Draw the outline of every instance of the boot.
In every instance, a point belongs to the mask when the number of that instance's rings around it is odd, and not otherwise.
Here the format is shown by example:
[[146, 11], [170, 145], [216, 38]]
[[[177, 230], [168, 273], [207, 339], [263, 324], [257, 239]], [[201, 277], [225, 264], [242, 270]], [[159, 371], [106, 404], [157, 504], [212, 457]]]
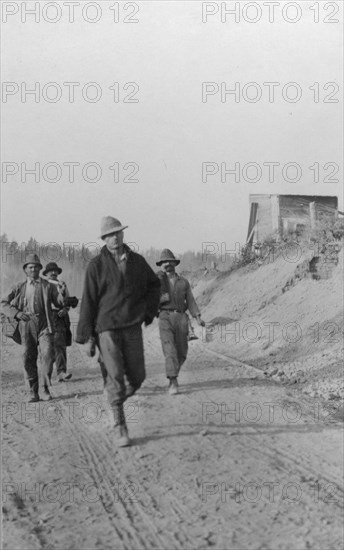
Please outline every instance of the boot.
[[29, 380], [29, 392], [27, 401], [28, 403], [33, 402], [37, 402], [40, 400], [39, 395], [39, 382], [38, 378], [34, 379]]
[[178, 394], [178, 384], [177, 377], [173, 378], [170, 378], [169, 390], [168, 390], [170, 395], [174, 395]]
[[128, 398], [135, 394], [136, 390], [133, 386], [129, 384], [126, 388], [125, 399], [129, 399]]
[[113, 406], [114, 420], [114, 427], [115, 431], [116, 443], [118, 447], [122, 447], [129, 446], [131, 443], [129, 438], [128, 431], [125, 419], [123, 404], [119, 405]]
[[64, 382], [70, 380], [72, 377], [72, 373], [60, 373], [58, 376], [58, 382]]
[[38, 402], [40, 401], [39, 394], [37, 393], [30, 393], [30, 396], [29, 394], [27, 402], [29, 403]]
[[44, 386], [44, 387], [41, 398], [44, 401], [48, 401], [52, 400], [52, 397], [49, 390], [48, 386]]
[[192, 326], [190, 330], [189, 329], [188, 337], [188, 341], [191, 341], [196, 340], [199, 338], [195, 335], [194, 330]]

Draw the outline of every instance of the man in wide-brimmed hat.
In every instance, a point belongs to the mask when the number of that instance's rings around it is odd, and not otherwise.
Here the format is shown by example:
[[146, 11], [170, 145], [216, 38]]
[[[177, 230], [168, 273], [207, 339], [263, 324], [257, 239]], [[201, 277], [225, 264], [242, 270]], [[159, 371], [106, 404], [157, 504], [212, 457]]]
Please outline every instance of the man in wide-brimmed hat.
[[58, 308], [63, 307], [65, 300], [65, 292], [63, 286], [54, 286], [39, 276], [42, 265], [39, 258], [36, 254], [29, 254], [23, 266], [26, 277], [26, 281], [17, 284], [1, 301], [2, 312], [10, 322], [19, 322], [20, 342], [24, 348], [23, 353], [24, 368], [30, 391], [29, 402], [39, 401], [39, 380], [37, 364], [38, 350], [40, 351], [40, 355], [42, 367], [43, 389], [41, 397], [44, 401], [52, 398], [50, 392], [51, 378], [53, 367], [53, 337], [54, 327], [52, 305]]
[[161, 291], [159, 313], [159, 329], [163, 353], [165, 357], [165, 364], [166, 376], [169, 380], [169, 393], [173, 395], [178, 393], [178, 377], [181, 367], [187, 358], [188, 346], [189, 318], [186, 313], [187, 309], [202, 327], [205, 325], [191, 290], [190, 284], [186, 278], [181, 276], [176, 273], [175, 268], [180, 262], [169, 249], [164, 249], [161, 254], [160, 259], [155, 264], [163, 269], [157, 273], [160, 280], [161, 286]]
[[[118, 446], [126, 446], [130, 444], [123, 406], [125, 400], [139, 389], [145, 378], [145, 370], [141, 324], [149, 325], [157, 314], [160, 290], [159, 280], [142, 256], [132, 251], [123, 241], [123, 232], [125, 228], [118, 219], [108, 216], [102, 219], [100, 238], [106, 242], [99, 255], [90, 261], [86, 273], [77, 332], [77, 342], [86, 344], [86, 351], [89, 356], [94, 356], [96, 342], [100, 350], [102, 373], [109, 403], [114, 413], [116, 441]], [[125, 376], [128, 382], [126, 387]]]
[[[67, 381], [72, 378], [72, 373], [67, 373], [67, 347], [71, 345], [72, 337], [70, 328], [69, 307], [65, 306], [61, 306], [58, 308], [52, 306], [54, 326], [54, 359], [58, 381], [61, 382]], [[65, 291], [66, 301], [69, 302], [69, 293], [66, 284], [62, 281], [58, 281], [58, 276], [62, 273], [62, 269], [54, 262], [48, 262], [42, 275], [48, 280], [54, 284], [59, 282], [64, 287]], [[76, 307], [78, 301], [75, 297], [73, 307]]]

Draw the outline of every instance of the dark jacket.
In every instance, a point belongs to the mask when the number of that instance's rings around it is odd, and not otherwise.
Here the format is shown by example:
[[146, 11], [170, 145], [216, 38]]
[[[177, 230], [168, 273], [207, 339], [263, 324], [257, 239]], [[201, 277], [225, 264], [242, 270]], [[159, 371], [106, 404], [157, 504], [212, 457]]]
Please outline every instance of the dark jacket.
[[193, 317], [197, 317], [200, 313], [192, 292], [189, 281], [185, 278], [177, 274], [177, 277], [173, 289], [170, 284], [166, 273], [160, 270], [157, 274], [161, 283], [161, 294], [168, 293], [170, 297], [170, 301], [168, 302], [160, 303], [160, 310], [176, 309], [182, 312], [189, 311]]
[[62, 317], [58, 317], [58, 310], [53, 310], [53, 317], [55, 329], [55, 332], [58, 332], [64, 334], [64, 338], [66, 347], [68, 347], [72, 345], [72, 338], [71, 325], [70, 318], [68, 313]]
[[160, 292], [160, 281], [142, 256], [130, 250], [127, 246], [123, 245], [127, 256], [125, 274], [121, 273], [114, 258], [105, 246], [101, 249], [101, 253], [89, 263], [86, 273], [76, 340], [79, 343], [86, 343], [90, 337], [94, 337], [100, 332], [128, 327], [146, 321], [151, 322], [156, 315], [158, 308]]
[[[9, 294], [4, 297], [1, 301], [1, 311], [4, 320], [6, 318], [8, 323], [14, 323], [19, 322], [16, 317], [17, 313], [24, 311], [24, 307], [27, 281], [19, 283], [13, 287]], [[41, 278], [43, 300], [44, 306], [44, 311], [46, 316], [48, 332], [53, 334], [54, 330], [54, 324], [51, 304], [54, 304], [56, 308], [64, 305], [64, 298], [59, 294], [54, 286], [50, 284], [45, 279]], [[17, 343], [21, 343], [19, 340]]]

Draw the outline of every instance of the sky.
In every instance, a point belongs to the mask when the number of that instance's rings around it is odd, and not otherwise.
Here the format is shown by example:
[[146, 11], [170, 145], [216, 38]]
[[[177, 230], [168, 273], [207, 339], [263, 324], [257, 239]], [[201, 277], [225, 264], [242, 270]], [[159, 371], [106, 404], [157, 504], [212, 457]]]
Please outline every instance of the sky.
[[[33, 236], [41, 242], [99, 242], [100, 219], [110, 214], [127, 226], [125, 241], [137, 243], [138, 249], [167, 247], [179, 253], [189, 250], [202, 250], [202, 242], [226, 243], [229, 249], [236, 242], [245, 243], [249, 217], [249, 194], [261, 193], [337, 195], [343, 211], [342, 58], [342, 3], [337, 3], [339, 13], [333, 13], [326, 2], [278, 2], [270, 23], [267, 2], [238, 3], [236, 17], [222, 13], [220, 2], [177, 1], [113, 2], [81, 2], [76, 6], [72, 22], [69, 2], [39, 3], [35, 16], [24, 12], [23, 5], [32, 8], [35, 2], [3, 2], [2, 9], [2, 215], [1, 232], [20, 242]], [[232, 10], [236, 2], [222, 3]], [[236, 87], [237, 95], [224, 93]], [[36, 87], [36, 95], [24, 92]], [[236, 166], [237, 174], [225, 173]], [[36, 175], [25, 172], [36, 167]]]

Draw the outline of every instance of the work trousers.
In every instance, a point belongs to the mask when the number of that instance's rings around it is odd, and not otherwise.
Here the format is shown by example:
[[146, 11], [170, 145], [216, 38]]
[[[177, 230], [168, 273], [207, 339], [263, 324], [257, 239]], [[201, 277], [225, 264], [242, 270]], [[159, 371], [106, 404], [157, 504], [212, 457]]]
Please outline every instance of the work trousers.
[[178, 376], [181, 367], [186, 360], [188, 349], [188, 317], [186, 313], [180, 313], [172, 311], [166, 311], [162, 310], [159, 315], [159, 330], [163, 353], [165, 358], [165, 368], [167, 378], [173, 378]]
[[130, 327], [108, 331], [101, 332], [98, 337], [101, 357], [100, 362], [101, 369], [108, 400], [111, 407], [115, 407], [124, 403], [126, 396], [125, 376], [129, 384], [135, 392], [140, 387], [145, 378], [144, 352], [141, 325], [137, 324]]
[[66, 331], [63, 329], [58, 329], [54, 334], [54, 361], [56, 365], [56, 369], [57, 375], [63, 374], [67, 372], [67, 361], [66, 338]]
[[20, 330], [23, 349], [23, 359], [25, 375], [31, 394], [34, 395], [38, 394], [39, 386], [39, 379], [37, 361], [39, 352], [41, 364], [41, 371], [43, 387], [48, 388], [51, 384], [51, 377], [53, 369], [53, 359], [54, 355], [53, 344], [53, 334], [48, 333], [47, 330], [40, 330], [38, 319], [34, 318], [27, 322], [20, 321]]

